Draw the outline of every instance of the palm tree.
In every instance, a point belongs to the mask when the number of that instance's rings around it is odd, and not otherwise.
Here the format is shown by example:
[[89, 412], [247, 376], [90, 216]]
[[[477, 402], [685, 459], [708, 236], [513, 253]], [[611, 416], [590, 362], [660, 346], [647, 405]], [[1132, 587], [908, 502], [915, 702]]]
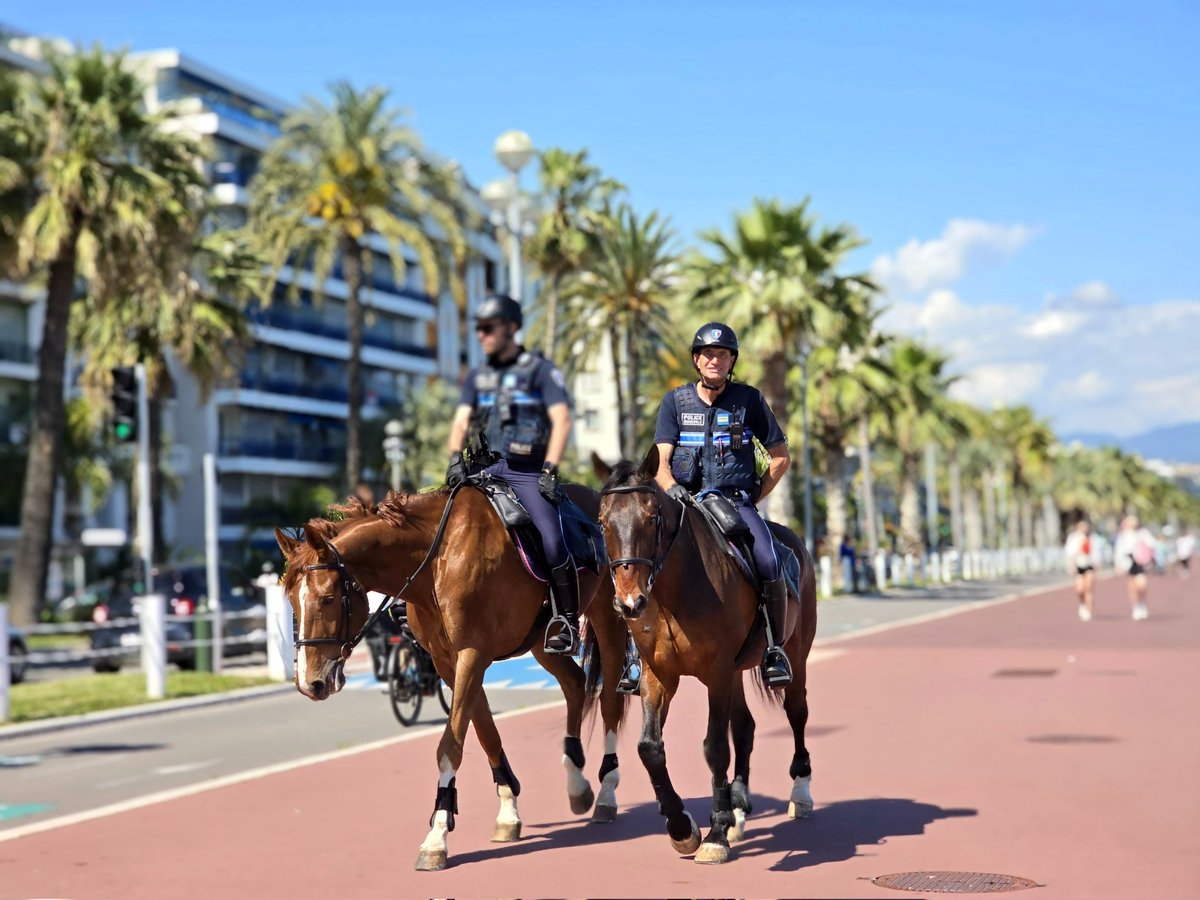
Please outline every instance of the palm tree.
[[675, 237], [667, 222], [654, 211], [643, 218], [624, 202], [606, 216], [608, 221], [597, 233], [597, 245], [588, 270], [571, 279], [564, 292], [569, 299], [563, 311], [563, 330], [572, 347], [580, 348], [578, 363], [587, 364], [603, 344], [596, 339], [597, 331], [607, 337], [617, 395], [622, 455], [632, 459], [638, 454], [636, 423], [639, 417], [644, 386], [660, 372], [665, 361], [659, 350], [667, 345], [673, 329], [667, 305], [674, 292], [678, 257], [672, 247]]
[[0, 134], [5, 134], [5, 153], [15, 145], [19, 152], [0, 159], [0, 187], [28, 197], [29, 205], [6, 221], [15, 229], [18, 269], [22, 275], [47, 277], [45, 316], [38, 361], [38, 383], [21, 508], [21, 536], [9, 587], [14, 621], [33, 622], [44, 599], [64, 423], [64, 382], [67, 342], [78, 277], [86, 280], [90, 301], [101, 305], [125, 293], [130, 285], [166, 280], [174, 274], [155, 270], [156, 247], [191, 222], [201, 185], [199, 145], [181, 132], [163, 128], [165, 116], [144, 112], [142, 83], [126, 67], [124, 54], [108, 54], [98, 48], [64, 57], [46, 48], [47, 76], [18, 76], [19, 90], [1, 93]]
[[865, 291], [855, 291], [849, 295], [847, 305], [839, 308], [819, 307], [814, 311], [814, 348], [808, 360], [813, 414], [813, 440], [822, 450], [826, 503], [826, 541], [829, 548], [838, 547], [847, 531], [847, 502], [844, 476], [846, 448], [852, 444], [858, 423], [890, 398], [892, 373], [884, 352], [890, 339], [875, 330], [880, 311], [874, 305], [872, 293]]
[[[736, 215], [730, 236], [710, 229], [700, 234], [710, 254], [691, 261], [693, 311], [703, 319], [720, 319], [728, 322], [740, 336], [743, 347], [740, 375], [762, 373], [764, 394], [786, 434], [791, 417], [788, 379], [802, 343], [812, 335], [814, 310], [820, 306], [835, 308], [844, 306], [852, 289], [873, 290], [873, 286], [864, 275], [841, 276], [835, 271], [847, 253], [863, 244], [849, 226], [819, 227], [808, 209], [808, 199], [794, 206], [756, 199], [749, 211]], [[788, 474], [772, 496], [772, 517], [785, 522], [792, 520]]]
[[84, 362], [79, 382], [90, 391], [98, 408], [107, 404], [112, 385], [112, 368], [142, 363], [146, 366], [150, 487], [155, 554], [162, 554], [165, 548], [162, 531], [163, 474], [161, 465], [163, 408], [176, 389], [168, 360], [176, 360], [195, 380], [204, 399], [219, 380], [233, 374], [242, 350], [248, 345], [250, 333], [243, 311], [243, 301], [262, 290], [265, 261], [242, 242], [242, 235], [224, 230], [198, 234], [191, 243], [173, 248], [185, 256], [176, 262], [160, 261], [164, 267], [172, 265], [178, 274], [170, 283], [149, 285], [145, 293], [134, 293], [122, 302], [95, 306], [85, 299], [82, 315], [76, 317], [70, 339]]
[[1033, 543], [1032, 491], [1046, 484], [1050, 471], [1050, 450], [1055, 440], [1053, 432], [1048, 423], [1037, 418], [1030, 406], [1023, 406], [1001, 407], [992, 412], [993, 429], [1004, 449], [1005, 470], [1008, 480], [1006, 487], [1010, 491], [1009, 512], [1007, 519], [1008, 541], [1010, 547], [1029, 546]]
[[[558, 312], [562, 282], [566, 277], [583, 269], [589, 253], [595, 251], [598, 233], [604, 223], [612, 196], [625, 188], [619, 182], [601, 176], [600, 169], [587, 161], [587, 149], [571, 152], [558, 148], [550, 148], [540, 154], [540, 179], [543, 199], [547, 207], [537, 225], [537, 231], [528, 246], [527, 253], [549, 280], [539, 330], [544, 332], [545, 356], [553, 361], [559, 329]], [[543, 305], [539, 296], [537, 305]]]
[[[379, 87], [359, 92], [344, 81], [333, 84], [331, 105], [310, 99], [302, 109], [284, 119], [282, 136], [268, 150], [252, 183], [248, 233], [261, 242], [276, 277], [284, 265], [312, 269], [316, 299], [321, 299], [323, 282], [334, 273], [339, 260], [348, 295], [348, 410], [345, 475], [347, 490], [353, 490], [362, 474], [362, 347], [363, 325], [362, 284], [371, 276], [374, 254], [368, 249], [374, 238], [385, 243], [395, 279], [402, 280], [407, 264], [402, 250], [406, 245], [417, 255], [426, 293], [437, 298], [443, 270], [459, 271], [457, 265], [465, 256], [465, 243], [454, 209], [422, 187], [421, 174], [432, 163], [422, 158], [416, 134], [399, 122], [399, 113], [387, 106], [389, 92]], [[441, 229], [435, 240], [452, 254], [454, 265], [441, 265], [431, 228]], [[290, 293], [297, 298], [300, 287], [293, 276]], [[455, 273], [454, 290], [463, 290]]]
[[924, 549], [919, 502], [920, 467], [925, 446], [931, 442], [949, 438], [964, 427], [953, 416], [953, 410], [947, 402], [946, 392], [957, 379], [947, 373], [948, 357], [937, 350], [910, 339], [902, 339], [893, 344], [891, 359], [898, 413], [891, 422], [890, 437], [901, 457], [900, 478], [900, 551], [920, 556]]

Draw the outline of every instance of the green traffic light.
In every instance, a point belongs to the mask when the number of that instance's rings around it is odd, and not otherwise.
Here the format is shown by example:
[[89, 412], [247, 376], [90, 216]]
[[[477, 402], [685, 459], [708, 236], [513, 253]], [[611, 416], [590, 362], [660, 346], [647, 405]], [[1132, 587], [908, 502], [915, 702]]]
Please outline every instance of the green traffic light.
[[123, 422], [115, 424], [114, 432], [117, 439], [123, 441], [127, 441], [131, 439], [133, 435], [133, 427], [128, 423]]

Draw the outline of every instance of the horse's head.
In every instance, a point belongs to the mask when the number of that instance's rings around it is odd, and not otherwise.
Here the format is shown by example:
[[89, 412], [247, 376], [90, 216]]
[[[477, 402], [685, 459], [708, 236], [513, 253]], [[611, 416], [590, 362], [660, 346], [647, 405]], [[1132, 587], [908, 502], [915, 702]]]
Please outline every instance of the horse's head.
[[646, 610], [651, 590], [671, 544], [664, 520], [664, 510], [671, 501], [653, 480], [659, 465], [658, 448], [653, 446], [640, 467], [623, 460], [611, 469], [596, 457], [592, 460], [598, 475], [606, 479], [601, 495], [599, 522], [603, 531], [614, 588], [614, 608], [628, 619], [638, 619]]
[[369, 604], [364, 589], [348, 571], [339, 551], [319, 528], [311, 524], [304, 527], [305, 541], [293, 538], [276, 529], [277, 541], [287, 560], [284, 584], [298, 627], [295, 680], [298, 690], [310, 699], [323, 700], [340, 690], [345, 684], [344, 665], [355, 637], [365, 624], [369, 615]]

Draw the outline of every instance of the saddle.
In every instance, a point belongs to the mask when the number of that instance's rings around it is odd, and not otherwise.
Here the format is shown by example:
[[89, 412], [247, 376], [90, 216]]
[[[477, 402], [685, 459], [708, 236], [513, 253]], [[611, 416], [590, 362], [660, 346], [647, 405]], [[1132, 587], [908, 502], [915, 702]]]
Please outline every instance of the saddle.
[[[753, 556], [750, 544], [751, 536], [749, 528], [736, 508], [719, 491], [704, 492], [693, 499], [693, 505], [701, 514], [717, 542], [729, 557], [735, 561], [747, 579], [757, 589], [761, 587], [753, 563]], [[800, 562], [792, 549], [782, 542], [772, 533], [773, 546], [787, 584], [790, 598], [798, 602], [801, 573]], [[776, 524], [768, 523], [769, 530]]]
[[[511, 487], [501, 480], [484, 477], [471, 477], [470, 482], [485, 494], [505, 526], [529, 574], [538, 581], [548, 582], [548, 566], [545, 561], [541, 538], [530, 516]], [[566, 547], [579, 570], [586, 568], [597, 575], [606, 566], [607, 556], [600, 527], [575, 503], [564, 493], [560, 492], [558, 507]]]

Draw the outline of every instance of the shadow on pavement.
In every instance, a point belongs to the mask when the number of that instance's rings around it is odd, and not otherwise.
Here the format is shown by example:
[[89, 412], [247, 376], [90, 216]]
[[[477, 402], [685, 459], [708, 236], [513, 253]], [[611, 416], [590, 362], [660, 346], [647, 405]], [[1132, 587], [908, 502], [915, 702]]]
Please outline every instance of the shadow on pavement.
[[[811, 819], [785, 821], [769, 827], [748, 829], [746, 841], [734, 846], [735, 856], [782, 855], [771, 867], [772, 871], [794, 871], [822, 864], [845, 861], [858, 855], [859, 847], [883, 844], [891, 837], [923, 835], [926, 826], [945, 818], [968, 817], [978, 815], [975, 809], [957, 808], [949, 809], [908, 799], [872, 798], [838, 802], [818, 807]], [[776, 808], [762, 810], [768, 813], [783, 812], [783, 804], [777, 804]]]

